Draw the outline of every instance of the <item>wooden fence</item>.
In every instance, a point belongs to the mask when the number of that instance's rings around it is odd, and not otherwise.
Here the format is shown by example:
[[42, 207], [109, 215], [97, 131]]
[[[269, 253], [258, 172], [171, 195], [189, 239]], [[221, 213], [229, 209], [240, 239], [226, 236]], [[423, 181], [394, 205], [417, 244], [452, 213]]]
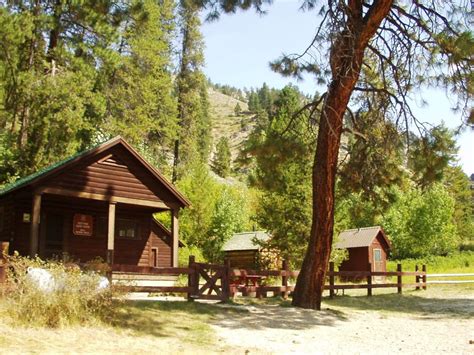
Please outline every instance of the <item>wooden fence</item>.
[[[182, 293], [186, 294], [189, 301], [196, 299], [217, 300], [224, 301], [228, 300], [230, 287], [228, 278], [229, 274], [227, 267], [223, 265], [200, 263], [195, 262], [194, 256], [190, 256], [189, 259], [188, 267], [169, 267], [165, 268], [145, 267], [116, 264], [112, 265], [111, 270], [112, 276], [122, 274], [143, 276], [143, 275], [166, 276], [172, 276], [187, 275], [187, 286], [145, 286], [125, 285], [121, 287], [128, 292], [171, 293]], [[204, 280], [203, 284], [199, 283], [202, 278]]]
[[[195, 262], [194, 256], [190, 256], [188, 267], [170, 267], [160, 268], [115, 264], [111, 266], [111, 274], [116, 275], [125, 274], [138, 278], [143, 275], [164, 276], [177, 276], [184, 275], [184, 285], [142, 286], [133, 284], [124, 286], [126, 292], [173, 293], [184, 293], [189, 301], [196, 299], [218, 300], [225, 301], [240, 291], [244, 296], [253, 294], [257, 297], [265, 297], [270, 293], [287, 298], [294, 289], [289, 280], [298, 277], [299, 271], [290, 270], [287, 262], [283, 261], [282, 269], [276, 270], [260, 270], [238, 269], [231, 268], [228, 262], [224, 265], [199, 263]], [[474, 277], [474, 273], [470, 274], [427, 274], [426, 266], [422, 265], [421, 272], [418, 266], [412, 271], [402, 271], [402, 264], [397, 264], [397, 271], [382, 272], [368, 271], [335, 271], [334, 263], [330, 263], [330, 267], [326, 275], [327, 279], [325, 289], [329, 291], [330, 297], [334, 297], [338, 290], [361, 289], [367, 289], [367, 296], [372, 296], [372, 290], [378, 288], [396, 288], [398, 293], [402, 293], [403, 288], [412, 287], [419, 289], [427, 289], [427, 284], [474, 283], [474, 280], [428, 280], [428, 278]], [[4, 282], [7, 264], [0, 257], [0, 283]], [[348, 279], [357, 279], [358, 282], [353, 283], [343, 282]], [[406, 277], [413, 277], [413, 282], [406, 282]], [[396, 278], [396, 283], [390, 281]], [[371, 270], [370, 264], [367, 270]]]
[[[428, 274], [426, 275], [427, 279], [427, 284], [459, 284], [474, 283], [474, 273], [461, 273], [443, 274], [437, 273], [439, 274]], [[462, 279], [463, 280], [456, 279], [446, 280], [446, 278], [462, 278], [466, 277], [470, 277], [472, 279], [468, 280]], [[442, 278], [442, 280], [430, 280], [430, 278]]]
[[[424, 264], [421, 271], [417, 269], [412, 272], [402, 272], [402, 264], [398, 264], [397, 271], [393, 272], [357, 271], [334, 271], [334, 263], [330, 263], [330, 268], [326, 275], [328, 283], [325, 286], [325, 290], [329, 290], [330, 297], [335, 297], [335, 290], [360, 289], [367, 289], [367, 295], [371, 297], [373, 288], [397, 288], [397, 292], [401, 294], [404, 287], [413, 287], [426, 289], [426, 267]], [[273, 294], [281, 294], [282, 297], [287, 298], [289, 293], [294, 290], [294, 286], [288, 286], [288, 279], [291, 277], [297, 277], [300, 271], [290, 271], [285, 261], [281, 270], [255, 270], [233, 269], [230, 272], [231, 287], [230, 294], [231, 296], [238, 292], [242, 292], [243, 296], [251, 293], [255, 293], [256, 297], [266, 297], [268, 292], [273, 292]], [[366, 283], [352, 283], [336, 284], [336, 277], [348, 279], [349, 278], [360, 280], [363, 279]], [[374, 277], [383, 278], [385, 281], [387, 277], [397, 277], [397, 283], [373, 283]], [[264, 285], [265, 279], [269, 277], [281, 277], [281, 285]], [[403, 283], [401, 278], [405, 276], [414, 277], [414, 282], [410, 283]], [[370, 263], [367, 270], [371, 270]]]

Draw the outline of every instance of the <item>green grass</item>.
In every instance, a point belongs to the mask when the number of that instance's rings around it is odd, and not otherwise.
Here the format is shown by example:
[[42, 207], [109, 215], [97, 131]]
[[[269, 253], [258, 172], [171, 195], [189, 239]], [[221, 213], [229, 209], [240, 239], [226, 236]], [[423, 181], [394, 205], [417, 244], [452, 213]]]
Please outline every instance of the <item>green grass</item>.
[[397, 263], [401, 263], [404, 271], [415, 271], [415, 265], [419, 265], [420, 269], [424, 263], [427, 267], [427, 273], [474, 273], [474, 252], [467, 251], [453, 254], [445, 257], [441, 256], [433, 256], [421, 259], [408, 259], [388, 261], [387, 266], [387, 271], [396, 271]]

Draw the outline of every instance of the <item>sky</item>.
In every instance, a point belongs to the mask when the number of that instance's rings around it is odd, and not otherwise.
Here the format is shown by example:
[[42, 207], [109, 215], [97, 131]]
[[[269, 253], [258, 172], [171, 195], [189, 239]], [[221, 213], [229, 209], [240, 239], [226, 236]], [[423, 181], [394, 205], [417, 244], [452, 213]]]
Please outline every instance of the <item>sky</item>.
[[[316, 12], [305, 12], [299, 11], [299, 0], [276, 0], [273, 5], [269, 6], [267, 14], [261, 16], [252, 11], [240, 11], [233, 15], [222, 14], [218, 21], [203, 23], [202, 30], [206, 46], [205, 50], [206, 66], [204, 72], [214, 83], [225, 84], [240, 88], [261, 87], [265, 81], [270, 87], [281, 88], [289, 83], [297, 85], [303, 93], [312, 94], [325, 91], [325, 87], [318, 87], [311, 76], [305, 77], [303, 81], [285, 78], [269, 69], [269, 62], [281, 56], [281, 54], [300, 53], [306, 48], [312, 39], [319, 21]], [[455, 97], [447, 98], [443, 90], [426, 90], [416, 96], [412, 107], [419, 120], [434, 124], [444, 123], [451, 128], [457, 128], [461, 121], [460, 114], [453, 112], [450, 108], [455, 101]], [[474, 174], [474, 130], [465, 130], [456, 138], [459, 148], [458, 163], [468, 175]], [[428, 106], [421, 107], [422, 98], [428, 102]]]

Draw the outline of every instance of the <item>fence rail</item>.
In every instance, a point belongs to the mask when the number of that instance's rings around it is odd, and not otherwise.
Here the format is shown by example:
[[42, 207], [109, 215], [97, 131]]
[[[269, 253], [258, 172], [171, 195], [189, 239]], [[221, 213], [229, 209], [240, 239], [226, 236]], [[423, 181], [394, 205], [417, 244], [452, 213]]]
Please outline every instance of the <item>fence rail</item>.
[[[368, 296], [372, 296], [372, 289], [383, 288], [397, 288], [397, 293], [402, 293], [402, 288], [413, 287], [426, 289], [426, 266], [422, 265], [422, 271], [419, 270], [417, 266], [415, 271], [402, 271], [402, 264], [397, 264], [397, 271], [389, 272], [371, 271], [371, 264], [368, 265], [367, 271], [335, 271], [334, 267], [334, 263], [330, 263], [330, 270], [326, 273], [328, 284], [325, 285], [325, 290], [329, 290], [330, 297], [335, 297], [335, 290], [358, 289], [367, 289]], [[230, 294], [233, 295], [237, 292], [241, 292], [245, 295], [255, 292], [257, 297], [265, 297], [268, 291], [286, 298], [290, 292], [294, 291], [294, 286], [288, 285], [288, 277], [298, 277], [299, 271], [292, 271], [288, 269], [288, 265], [285, 261], [281, 270], [257, 270], [235, 269], [230, 270], [231, 288]], [[275, 277], [281, 277], [282, 282], [281, 286], [272, 285], [268, 286], [262, 283], [263, 279], [268, 276]], [[336, 284], [336, 278], [366, 279], [366, 283], [354, 283]], [[397, 277], [397, 282], [393, 283], [373, 283], [373, 277]], [[402, 277], [414, 277], [414, 282], [402, 283]]]
[[[426, 275], [428, 279], [427, 283], [430, 284], [461, 284], [474, 283], [474, 273], [460, 273], [444, 274], [440, 273], [438, 274], [428, 274]], [[429, 278], [449, 278], [452, 277], [470, 277], [473, 279], [471, 280], [429, 280]]]
[[[111, 274], [118, 275], [124, 274], [131, 275], [176, 276], [183, 275], [187, 276], [187, 285], [151, 286], [126, 285], [122, 286], [126, 292], [142, 292], [185, 293], [189, 301], [196, 299], [208, 299], [224, 301], [240, 292], [245, 296], [254, 293], [256, 297], [266, 297], [269, 292], [287, 298], [294, 290], [294, 286], [289, 284], [290, 278], [296, 278], [300, 271], [290, 270], [288, 262], [284, 261], [280, 270], [263, 270], [237, 269], [231, 268], [228, 260], [224, 265], [199, 263], [195, 261], [194, 256], [190, 256], [188, 267], [169, 267], [161, 268], [116, 264], [111, 265]], [[437, 284], [474, 283], [474, 273], [442, 274], [427, 274], [426, 266], [422, 264], [421, 271], [417, 264], [414, 271], [403, 271], [401, 263], [397, 265], [397, 271], [380, 272], [372, 270], [370, 263], [365, 271], [335, 271], [334, 263], [330, 263], [330, 267], [326, 275], [326, 283], [324, 289], [329, 291], [330, 297], [334, 297], [337, 290], [362, 289], [367, 289], [367, 295], [371, 297], [373, 289], [384, 288], [396, 288], [398, 293], [402, 293], [403, 288], [414, 287], [418, 289], [426, 289], [428, 284]], [[0, 257], [0, 284], [5, 281], [7, 264]], [[461, 278], [472, 276], [473, 280], [427, 280], [431, 278]], [[348, 279], [366, 280], [365, 282], [353, 283], [346, 283]], [[373, 277], [382, 278], [382, 283], [376, 281]], [[403, 281], [402, 277], [409, 277], [409, 280]], [[266, 284], [270, 277], [272, 284]], [[273, 278], [280, 278], [280, 284]], [[397, 278], [391, 280], [386, 278]]]

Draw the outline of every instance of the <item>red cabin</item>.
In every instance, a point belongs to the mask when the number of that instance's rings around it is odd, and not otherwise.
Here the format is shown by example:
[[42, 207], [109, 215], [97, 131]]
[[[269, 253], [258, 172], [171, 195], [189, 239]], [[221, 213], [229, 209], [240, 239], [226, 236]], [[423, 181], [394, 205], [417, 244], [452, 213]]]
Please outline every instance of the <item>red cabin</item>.
[[340, 271], [368, 271], [368, 264], [371, 263], [371, 271], [376, 271], [385, 272], [387, 259], [391, 245], [383, 229], [379, 226], [346, 230], [340, 233], [335, 247], [339, 249], [348, 249], [348, 259], [344, 260], [339, 268]]

